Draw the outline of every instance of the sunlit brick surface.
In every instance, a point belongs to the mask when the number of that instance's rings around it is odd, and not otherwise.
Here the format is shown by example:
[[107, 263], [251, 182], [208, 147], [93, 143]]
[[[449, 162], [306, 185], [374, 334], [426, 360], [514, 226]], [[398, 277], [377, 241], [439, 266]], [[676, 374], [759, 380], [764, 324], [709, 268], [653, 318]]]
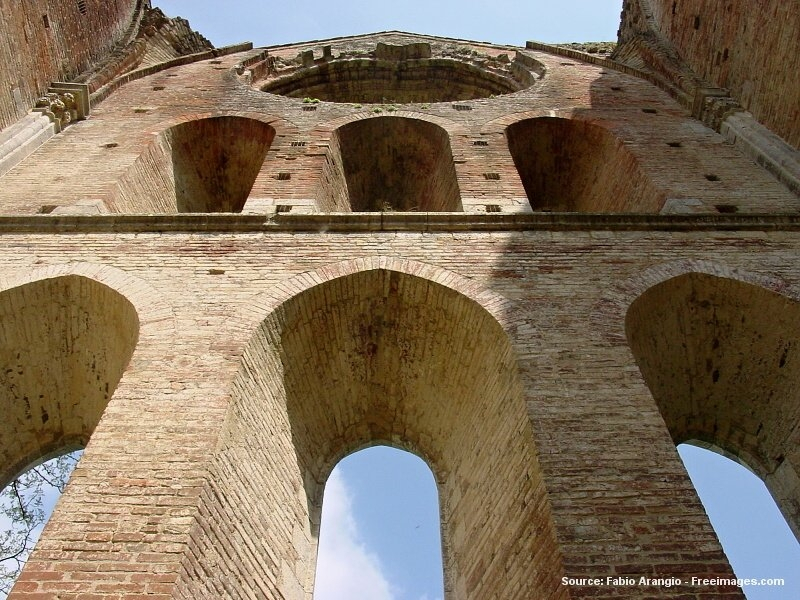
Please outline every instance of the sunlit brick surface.
[[[419, 453], [435, 473], [441, 499], [447, 600], [601, 598], [740, 599], [739, 592], [723, 585], [681, 587], [562, 585], [562, 577], [712, 577], [732, 574], [675, 449], [675, 441], [696, 436], [762, 471], [785, 515], [795, 520], [798, 506], [797, 401], [793, 400], [796, 304], [800, 297], [800, 200], [654, 84], [620, 71], [549, 52], [389, 33], [201, 57], [133, 78], [0, 179], [0, 331], [7, 388], [2, 413], [15, 415], [1, 438], [10, 473], [43, 452], [90, 437], [84, 456], [39, 545], [11, 595], [12, 600], [306, 599], [311, 598], [322, 488], [335, 462], [369, 443], [387, 443]], [[286, 68], [299, 78], [350, 52], [381, 51], [386, 60], [412, 60], [427, 46], [520, 78], [518, 91], [464, 100], [359, 103], [273, 95], [259, 88], [267, 74]], [[27, 414], [18, 394], [49, 399]]]

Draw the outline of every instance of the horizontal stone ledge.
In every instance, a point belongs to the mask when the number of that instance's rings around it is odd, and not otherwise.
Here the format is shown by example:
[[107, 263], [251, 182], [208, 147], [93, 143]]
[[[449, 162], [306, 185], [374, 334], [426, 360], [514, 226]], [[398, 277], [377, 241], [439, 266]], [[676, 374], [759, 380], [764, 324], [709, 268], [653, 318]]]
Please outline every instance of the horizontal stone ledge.
[[800, 214], [685, 215], [567, 213], [485, 214], [447, 213], [344, 213], [302, 214], [280, 213], [268, 215], [246, 214], [193, 213], [189, 214], [154, 215], [111, 214], [93, 215], [58, 215], [0, 216], [0, 234], [25, 233], [125, 233], [242, 232], [312, 232], [326, 233], [411, 231], [416, 232], [462, 232], [547, 230], [568, 231], [674, 231], [679, 232], [708, 231], [800, 231]]

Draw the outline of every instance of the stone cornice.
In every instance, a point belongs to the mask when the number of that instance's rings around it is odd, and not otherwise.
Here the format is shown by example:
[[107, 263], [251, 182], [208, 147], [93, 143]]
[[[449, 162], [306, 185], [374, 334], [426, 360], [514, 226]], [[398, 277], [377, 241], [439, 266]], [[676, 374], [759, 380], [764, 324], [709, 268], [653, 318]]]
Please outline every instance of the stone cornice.
[[673, 232], [754, 231], [800, 231], [800, 215], [789, 214], [775, 215], [758, 214], [738, 215], [683, 215], [552, 213], [492, 215], [453, 213], [331, 213], [306, 215], [277, 214], [263, 215], [217, 214], [141, 215], [40, 215], [0, 217], [0, 234], [32, 233], [53, 234], [178, 233], [302, 232], [315, 233], [378, 232], [397, 232], [401, 231], [431, 233], [448, 232], [527, 231], [660, 231]]

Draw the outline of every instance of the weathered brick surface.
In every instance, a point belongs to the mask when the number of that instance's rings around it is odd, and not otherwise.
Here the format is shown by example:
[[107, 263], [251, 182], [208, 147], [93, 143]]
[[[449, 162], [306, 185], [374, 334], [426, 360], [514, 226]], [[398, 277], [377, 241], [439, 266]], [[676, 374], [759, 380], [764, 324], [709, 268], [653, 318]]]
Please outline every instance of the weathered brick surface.
[[[148, 160], [157, 155], [161, 137], [173, 127], [191, 120], [223, 116], [252, 118], [268, 124], [276, 133], [249, 197], [266, 205], [284, 204], [304, 213], [328, 206], [323, 175], [335, 176], [325, 167], [337, 129], [357, 120], [390, 116], [429, 121], [448, 131], [463, 208], [468, 212], [483, 212], [488, 204], [499, 204], [502, 212], [523, 212], [531, 209], [504, 135], [506, 127], [528, 118], [553, 117], [583, 120], [606, 128], [628, 164], [635, 164], [650, 184], [654, 201], [638, 210], [655, 211], [683, 203], [698, 212], [717, 212], [720, 203], [740, 212], [797, 211], [798, 199], [757, 165], [726, 143], [723, 138], [694, 120], [666, 94], [645, 81], [592, 65], [573, 62], [540, 52], [525, 51], [547, 68], [542, 78], [526, 89], [506, 96], [463, 102], [472, 110], [455, 110], [452, 102], [404, 105], [389, 113], [391, 107], [321, 102], [311, 105], [302, 101], [264, 93], [249, 86], [246, 78], [236, 76], [234, 67], [251, 54], [238, 54], [178, 67], [129, 83], [95, 109], [92, 121], [77, 123], [4, 176], [0, 194], [0, 213], [35, 213], [44, 205], [68, 208], [78, 203], [99, 203], [101, 210], [113, 211], [122, 186], [134, 186], [141, 204], [124, 203], [125, 211], [148, 212], [155, 209], [149, 199], [163, 193], [163, 160]], [[62, 156], [70, 156], [70, 169], [53, 169]], [[279, 54], [293, 55], [306, 47], [280, 48]], [[580, 143], [574, 153], [591, 152], [592, 148]], [[349, 48], [345, 40], [334, 52]], [[491, 47], [474, 46], [487, 54]], [[475, 140], [488, 142], [488, 146], [474, 145]], [[593, 210], [605, 210], [601, 202]], [[304, 147], [291, 144], [306, 141]]]
[[509, 148], [531, 204], [535, 209], [556, 212], [656, 212], [664, 205], [664, 198], [650, 186], [648, 178], [642, 174], [637, 159], [604, 128], [584, 121], [550, 118], [533, 118], [514, 123], [507, 130]]
[[87, 84], [92, 93], [120, 75], [137, 67], [147, 67], [177, 57], [204, 51], [214, 47], [203, 36], [191, 30], [188, 22], [180, 18], [169, 19], [159, 8], [150, 8], [150, 1], [118, 0], [106, 2], [9, 1], [4, 0], [0, 6], [0, 129], [8, 127], [28, 112], [54, 81], [76, 81]]
[[[800, 145], [800, 108], [800, 82], [792, 75], [791, 62], [800, 52], [800, 13], [796, 3], [774, 0], [759, 3], [757, 10], [747, 0], [732, 0], [722, 3], [706, 0], [628, 0], [630, 4], [639, 3], [652, 18], [656, 31], [672, 43], [680, 56], [696, 74], [718, 86], [729, 89], [733, 97], [760, 122], [773, 130], [796, 148]], [[623, 21], [623, 30], [630, 25]]]
[[2, 438], [15, 440], [15, 445], [3, 448], [0, 482], [4, 485], [36, 461], [68, 447], [81, 447], [87, 442], [130, 358], [138, 336], [138, 319], [132, 305], [120, 295], [91, 279], [71, 275], [66, 277], [39, 280], [13, 288], [13, 292], [3, 293], [0, 317], [3, 323], [15, 325], [5, 329], [0, 350], [4, 370], [0, 377], [3, 405], [8, 409], [2, 431]]
[[[335, 130], [335, 140], [328, 160], [333, 164], [332, 179], [323, 193], [333, 200], [326, 202], [334, 211], [337, 207], [342, 211], [392, 211], [455, 212], [463, 209], [448, 134], [444, 128], [423, 120], [403, 117], [380, 117], [355, 121]], [[343, 189], [347, 191], [346, 197], [340, 196]], [[338, 203], [335, 196], [338, 190], [339, 194]]]
[[[707, 573], [725, 563], [678, 458], [670, 434], [625, 342], [625, 311], [604, 309], [630, 303], [629, 291], [659, 280], [659, 269], [673, 275], [706, 269], [725, 277], [780, 282], [784, 302], [796, 301], [799, 284], [795, 258], [797, 234], [602, 232], [509, 231], [496, 233], [212, 234], [90, 234], [5, 236], [4, 258], [12, 274], [56, 264], [58, 274], [69, 270], [65, 263], [103, 262], [155, 292], [175, 317], [143, 323], [137, 349], [32, 564], [37, 582], [39, 571], [60, 575], [58, 581], [82, 581], [90, 589], [111, 577], [146, 589], [152, 577], [183, 572], [182, 586], [201, 586], [203, 573], [213, 576], [242, 564], [241, 553], [253, 560], [262, 551], [274, 556], [273, 585], [289, 586], [281, 557], [299, 556], [291, 568], [301, 585], [307, 583], [312, 520], [299, 518], [300, 533], [293, 533], [283, 511], [305, 507], [303, 486], [310, 486], [312, 505], [319, 500], [317, 487], [337, 456], [371, 439], [397, 443], [424, 453], [436, 471], [442, 459], [435, 447], [466, 426], [478, 457], [469, 460], [474, 502], [504, 502], [500, 487], [484, 487], [480, 453], [486, 461], [517, 436], [492, 426], [490, 416], [512, 418], [515, 394], [483, 395], [510, 403], [507, 409], [484, 412], [479, 425], [470, 425], [467, 400], [483, 389], [476, 381], [509, 369], [486, 368], [487, 360], [510, 360], [480, 326], [505, 330], [518, 364], [521, 395], [526, 405], [538, 459], [524, 462], [531, 477], [542, 477], [548, 502], [526, 501], [522, 527], [548, 528], [548, 512], [560, 546], [517, 563], [525, 572], [563, 557], [563, 572], [572, 575], [631, 573]], [[261, 485], [242, 485], [242, 478], [260, 481], [272, 471], [263, 452], [277, 460], [275, 427], [287, 434], [290, 423], [306, 436], [314, 432], [326, 449], [311, 463], [307, 441], [298, 445], [297, 483], [276, 466], [291, 503], [269, 502]], [[447, 342], [447, 352], [415, 381], [386, 368], [376, 380], [365, 369], [365, 345], [374, 334], [384, 344], [387, 361], [401, 351], [441, 353], [435, 345]], [[308, 420], [270, 417], [267, 406], [288, 407], [290, 392], [299, 412], [320, 410], [346, 437]], [[275, 542], [254, 535], [255, 550], [242, 538], [252, 527], [232, 530], [231, 512], [253, 515]], [[455, 402], [461, 408], [444, 440], [434, 430], [436, 406]], [[368, 402], [376, 419], [367, 429], [335, 416]], [[458, 565], [460, 525], [444, 523], [452, 560]], [[362, 312], [391, 300], [392, 271], [403, 290], [394, 310]], [[366, 331], [348, 323], [376, 313], [393, 320]], [[357, 383], [356, 373], [376, 388], [371, 392], [338, 393]], [[509, 523], [488, 539], [517, 539], [508, 508]], [[418, 392], [391, 394], [392, 386], [404, 382]], [[136, 309], [145, 310], [148, 296], [141, 294]], [[79, 577], [86, 569], [94, 574], [90, 583]], [[110, 532], [111, 541], [90, 534]], [[427, 344], [410, 343], [416, 334]]]
[[120, 180], [114, 195], [107, 203], [115, 212], [132, 212], [141, 211], [155, 213], [194, 212], [241, 212], [275, 135], [275, 130], [260, 120], [229, 116], [221, 116], [183, 122], [161, 133]]
[[29, 111], [37, 97], [43, 94], [52, 81], [69, 80], [101, 58], [119, 41], [131, 23], [137, 3], [132, 0], [116, 0], [86, 3], [86, 13], [82, 14], [78, 6], [82, 3], [50, 0], [39, 2], [4, 0], [0, 3], [0, 96], [0, 128], [7, 127]]
[[800, 484], [784, 467], [785, 457], [797, 455], [797, 407], [792, 400], [793, 390], [798, 389], [798, 371], [793, 368], [790, 350], [795, 343], [796, 302], [764, 287], [762, 280], [751, 283], [704, 273], [693, 273], [672, 278], [649, 289], [636, 300], [628, 314], [627, 325], [628, 338], [646, 381], [654, 396], [676, 443], [691, 441], [712, 445], [747, 465], [769, 484], [788, 519], [797, 520], [800, 510], [797, 500]]
[[[651, 84], [609, 69], [526, 50], [544, 75], [514, 94], [457, 103], [384, 107], [300, 100], [267, 94], [252, 86], [240, 64], [264, 59], [259, 50], [176, 67], [127, 83], [95, 109], [91, 120], [73, 125], [0, 180], [2, 346], [7, 368], [20, 363], [31, 387], [46, 376], [61, 404], [72, 406], [85, 389], [65, 390], [69, 381], [108, 385], [109, 400], [78, 467], [11, 599], [100, 598], [305, 598], [311, 593], [322, 488], [336, 460], [370, 443], [389, 443], [418, 453], [429, 462], [440, 488], [447, 592], [451, 598], [741, 598], [728, 586], [563, 586], [561, 577], [732, 575], [674, 447], [688, 436], [724, 450], [760, 469], [791, 525], [798, 529], [798, 403], [794, 389], [795, 317], [800, 294], [798, 199]], [[370, 119], [415, 119], [448, 138], [463, 213], [313, 215], [348, 202], [347, 171], [336, 160], [367, 160], [366, 140], [347, 148], [345, 126]], [[592, 152], [578, 135], [552, 135], [549, 143], [509, 149], [506, 128], [539, 117], [577, 120], [577, 132], [602, 126], [611, 140], [577, 172], [597, 187], [573, 205], [583, 211], [695, 209], [699, 215], [524, 215], [539, 209], [526, 198], [523, 179], [547, 176], [547, 167], [520, 176], [514, 164], [563, 141], [565, 158]], [[181, 161], [193, 156], [223, 175], [206, 182], [200, 168], [190, 188], [205, 191], [204, 210], [220, 195], [241, 198], [232, 182], [254, 181], [241, 214], [176, 215]], [[58, 434], [57, 420], [42, 431], [40, 414], [22, 412], [0, 440], [6, 461], [19, 466], [31, 457], [19, 439]], [[747, 398], [751, 412], [732, 406], [725, 390], [770, 384]], [[236, 137], [253, 137], [268, 147], [263, 165], [234, 158], [254, 153]], [[418, 168], [432, 168], [438, 192], [448, 157], [442, 146]], [[102, 211], [157, 212], [156, 216], [68, 216], [91, 204]], [[317, 48], [319, 44], [275, 49], [287, 58]], [[118, 368], [138, 334], [129, 363], [117, 385]], [[476, 52], [497, 56], [509, 49], [475, 45]], [[32, 216], [44, 205], [56, 205], [51, 216]], [[333, 56], [353, 41], [331, 41]], [[402, 135], [412, 150], [415, 124]], [[271, 214], [280, 205], [292, 207], [289, 216]], [[392, 43], [420, 39], [391, 33]], [[706, 392], [685, 384], [687, 372]], [[736, 210], [765, 216], [719, 215]], [[562, 180], [559, 191], [576, 193]]]

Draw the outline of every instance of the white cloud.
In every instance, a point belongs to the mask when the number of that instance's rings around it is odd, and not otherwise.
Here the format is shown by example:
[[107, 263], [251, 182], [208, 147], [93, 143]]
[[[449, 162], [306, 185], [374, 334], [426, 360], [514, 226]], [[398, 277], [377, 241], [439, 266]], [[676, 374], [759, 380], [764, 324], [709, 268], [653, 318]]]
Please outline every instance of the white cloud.
[[367, 598], [371, 600], [392, 600], [393, 596], [391, 586], [382, 572], [380, 563], [376, 555], [370, 552], [361, 540], [353, 514], [351, 495], [338, 470], [334, 470], [326, 484], [322, 515], [320, 542], [317, 566], [314, 600], [352, 600], [358, 598]]

